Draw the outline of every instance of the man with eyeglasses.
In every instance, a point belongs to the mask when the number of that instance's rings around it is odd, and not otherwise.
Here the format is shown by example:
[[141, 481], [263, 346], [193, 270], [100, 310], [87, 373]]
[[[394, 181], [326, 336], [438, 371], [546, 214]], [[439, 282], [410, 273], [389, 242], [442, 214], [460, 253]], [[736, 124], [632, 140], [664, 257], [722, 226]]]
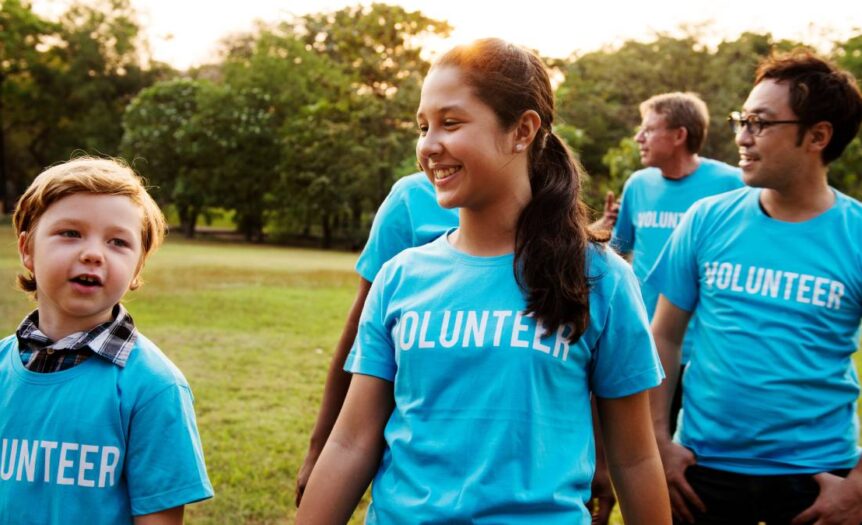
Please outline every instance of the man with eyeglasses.
[[[758, 69], [754, 86], [742, 110], [729, 118], [739, 150], [743, 179], [749, 187], [702, 200], [691, 208], [671, 237], [646, 281], [661, 292], [652, 328], [668, 379], [652, 396], [654, 423], [677, 521], [700, 524], [862, 524], [862, 465], [859, 460], [857, 406], [859, 384], [851, 356], [858, 349], [862, 300], [862, 204], [828, 186], [827, 167], [856, 135], [862, 120], [862, 96], [852, 76], [809, 53], [800, 51], [767, 59]], [[684, 411], [674, 442], [666, 429], [671, 395], [677, 382], [680, 348], [688, 319], [696, 312], [699, 324], [694, 343], [696, 349], [685, 372]]]
[[[653, 316], [658, 298], [658, 290], [644, 280], [671, 234], [686, 210], [699, 199], [743, 187], [740, 170], [722, 162], [698, 156], [706, 140], [709, 121], [707, 105], [694, 93], [671, 92], [653, 96], [639, 105], [642, 123], [635, 137], [645, 169], [634, 172], [626, 181], [619, 207], [615, 206], [612, 195], [606, 200], [604, 216], [599, 225], [613, 228], [612, 246], [632, 261], [633, 269], [641, 284], [641, 290], [649, 318]], [[673, 413], [669, 419], [669, 432], [673, 433], [680, 407], [681, 389], [677, 389], [673, 406]], [[686, 364], [690, 352], [692, 336], [685, 337], [682, 362]], [[696, 320], [692, 319], [689, 332], [696, 330]]]

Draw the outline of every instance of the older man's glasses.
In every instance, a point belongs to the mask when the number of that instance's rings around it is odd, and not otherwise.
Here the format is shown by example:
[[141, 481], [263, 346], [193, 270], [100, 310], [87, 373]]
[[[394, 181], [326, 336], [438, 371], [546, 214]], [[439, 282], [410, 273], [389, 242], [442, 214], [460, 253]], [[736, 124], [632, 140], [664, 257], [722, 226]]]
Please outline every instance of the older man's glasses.
[[802, 124], [801, 120], [766, 120], [751, 114], [743, 116], [740, 112], [731, 112], [727, 119], [732, 131], [735, 135], [741, 133], [743, 129], [747, 130], [752, 136], [759, 136], [764, 130], [770, 126], [784, 124]]

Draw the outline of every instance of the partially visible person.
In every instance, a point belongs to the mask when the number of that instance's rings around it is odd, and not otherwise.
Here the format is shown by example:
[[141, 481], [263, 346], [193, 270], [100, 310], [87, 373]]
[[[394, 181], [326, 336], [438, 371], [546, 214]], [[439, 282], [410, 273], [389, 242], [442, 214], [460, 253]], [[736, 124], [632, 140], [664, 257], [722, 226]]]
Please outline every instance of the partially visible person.
[[[647, 167], [633, 173], [626, 182], [618, 209], [610, 194], [605, 204], [604, 225], [614, 220], [612, 244], [618, 252], [630, 258], [635, 274], [638, 278], [649, 318], [653, 317], [659, 293], [653, 285], [644, 280], [683, 214], [699, 199], [743, 187], [740, 168], [698, 155], [706, 141], [709, 124], [709, 114], [706, 104], [694, 93], [673, 92], [656, 95], [640, 104], [642, 123], [635, 137], [640, 149], [641, 162]], [[685, 339], [681, 363], [683, 368], [689, 360], [694, 332], [697, 328], [696, 318], [692, 319]], [[672, 413], [669, 421], [671, 435], [675, 430], [682, 397], [682, 388], [677, 388]]]
[[35, 296], [38, 308], [27, 316], [14, 334], [0, 341], [0, 435], [0, 523], [86, 525], [97, 524], [174, 525], [183, 523], [184, 505], [213, 496], [195, 420], [192, 393], [184, 376], [154, 344], [139, 333], [121, 301], [126, 293], [141, 286], [140, 273], [148, 256], [161, 244], [165, 230], [165, 219], [137, 176], [126, 166], [110, 159], [81, 158], [52, 167], [38, 176], [21, 198], [12, 217], [22, 264], [28, 273], [17, 277], [20, 287]]
[[483, 519], [495, 523], [591, 523], [586, 507], [594, 465], [589, 391], [596, 393], [609, 465], [627, 523], [670, 523], [670, 512], [650, 422], [646, 391], [662, 380], [632, 270], [587, 229], [585, 209], [579, 200], [580, 169], [551, 127], [554, 114], [550, 81], [540, 59], [520, 48], [492, 39], [453, 49], [434, 64], [424, 83], [417, 118], [421, 132], [416, 154], [427, 176], [434, 181], [440, 206], [459, 209], [460, 225], [428, 245], [406, 250], [385, 264], [373, 282], [346, 369], [354, 373], [343, 410], [312, 474], [297, 515], [297, 523], [345, 523], [376, 471], [367, 523], [460, 522]]
[[[676, 229], [647, 280], [661, 293], [652, 328], [669, 379], [652, 395], [655, 429], [665, 466], [675, 515], [681, 521], [699, 524], [862, 524], [862, 468], [858, 447], [859, 427], [856, 407], [860, 386], [851, 356], [858, 350], [862, 302], [862, 203], [828, 186], [827, 169], [857, 134], [862, 118], [862, 97], [852, 75], [805, 51], [771, 57], [758, 67], [755, 84], [741, 110], [730, 115], [746, 188], [702, 200], [693, 206]], [[685, 379], [683, 417], [675, 442], [666, 430], [670, 396], [676, 384], [682, 337], [692, 313], [698, 315], [699, 325]]]

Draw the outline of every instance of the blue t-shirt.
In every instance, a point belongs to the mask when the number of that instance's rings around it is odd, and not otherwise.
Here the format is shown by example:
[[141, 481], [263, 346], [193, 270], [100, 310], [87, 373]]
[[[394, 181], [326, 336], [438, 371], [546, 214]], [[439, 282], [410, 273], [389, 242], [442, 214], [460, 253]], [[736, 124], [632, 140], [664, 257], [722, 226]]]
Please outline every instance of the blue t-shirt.
[[119, 367], [99, 357], [93, 357], [70, 369], [51, 373], [38, 373], [25, 369], [19, 355], [17, 338], [13, 335], [0, 341], [0, 447], [0, 523], [33, 524], [61, 523], [65, 525], [131, 524], [134, 516], [153, 513], [214, 496], [207, 474], [194, 414], [192, 394], [183, 375], [152, 342], [139, 335], [125, 367]]
[[[612, 245], [621, 253], [632, 253], [632, 263], [635, 274], [639, 279], [648, 316], [652, 320], [658, 299], [658, 293], [653, 286], [644, 281], [681, 217], [690, 206], [702, 198], [737, 189], [743, 186], [740, 170], [725, 163], [702, 157], [698, 168], [691, 174], [681, 179], [671, 179], [664, 177], [659, 169], [652, 167], [637, 171], [625, 183], [617, 221], [613, 231]], [[683, 349], [683, 363], [687, 362], [691, 347], [691, 337], [686, 337]], [[696, 331], [696, 319], [693, 318], [688, 332]]]
[[406, 248], [423, 245], [435, 239], [450, 228], [458, 225], [458, 210], [441, 208], [438, 204], [434, 187], [428, 178], [424, 173], [417, 173], [397, 180], [386, 198], [379, 208], [374, 219], [368, 240], [356, 264], [356, 271], [367, 281], [372, 282], [383, 264]]
[[589, 248], [588, 274], [597, 278], [590, 296], [590, 327], [576, 344], [567, 343], [568, 326], [546, 334], [533, 318], [524, 316], [525, 300], [513, 276], [513, 255], [476, 257], [454, 250], [445, 234], [432, 243], [402, 252], [383, 267], [373, 284], [361, 318], [357, 339], [345, 366], [346, 371], [375, 376], [394, 382], [395, 408], [384, 430], [386, 448], [374, 483], [366, 523], [590, 523], [590, 517], [583, 504], [589, 496], [595, 460], [589, 393], [608, 398], [627, 396], [658, 385], [663, 378], [635, 277], [626, 263], [609, 249]]
[[685, 374], [684, 411], [677, 439], [696, 454], [698, 463], [712, 468], [754, 475], [811, 473], [854, 466], [859, 458], [856, 402], [860, 389], [851, 355], [857, 350], [862, 303], [862, 204], [838, 192], [833, 207], [815, 218], [797, 224], [769, 218], [760, 207], [760, 189], [746, 188], [701, 201], [691, 209], [671, 238], [647, 280], [680, 309], [697, 312], [700, 323], [693, 353]]

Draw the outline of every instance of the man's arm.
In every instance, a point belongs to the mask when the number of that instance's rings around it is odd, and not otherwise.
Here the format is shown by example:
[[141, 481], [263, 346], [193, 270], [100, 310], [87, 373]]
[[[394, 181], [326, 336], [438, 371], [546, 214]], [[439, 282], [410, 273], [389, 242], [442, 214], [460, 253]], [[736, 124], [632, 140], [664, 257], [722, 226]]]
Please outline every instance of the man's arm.
[[626, 524], [658, 525], [671, 523], [671, 514], [667, 489], [662, 473], [662, 466], [651, 426], [649, 396], [646, 391], [617, 399], [596, 398], [602, 426], [608, 466], [620, 500], [620, 507]]
[[297, 525], [327, 525], [335, 523], [346, 523], [372, 479], [379, 465], [384, 444], [383, 431], [394, 407], [393, 384], [380, 378], [364, 375], [357, 375], [352, 380], [342, 411], [310, 477], [305, 495], [299, 508], [296, 518]]
[[295, 502], [298, 507], [313, 469], [330, 434], [341, 410], [351, 382], [352, 374], [345, 372], [343, 367], [352, 346], [357, 333], [359, 319], [372, 283], [360, 277], [355, 299], [350, 309], [339, 341], [337, 345], [329, 367], [321, 405], [311, 436], [308, 451], [297, 475], [295, 494]]
[[179, 506], [159, 512], [134, 517], [134, 525], [183, 525], [184, 505]]
[[682, 341], [692, 313], [681, 309], [672, 304], [664, 295], [660, 295], [652, 323], [652, 332], [662, 365], [665, 371], [666, 379], [660, 386], [651, 391], [650, 398], [653, 426], [658, 446], [662, 459], [674, 514], [689, 522], [694, 520], [688, 505], [693, 505], [704, 512], [705, 506], [685, 479], [685, 470], [696, 462], [693, 452], [673, 442], [669, 430], [669, 415], [672, 399], [679, 380], [679, 375]]

